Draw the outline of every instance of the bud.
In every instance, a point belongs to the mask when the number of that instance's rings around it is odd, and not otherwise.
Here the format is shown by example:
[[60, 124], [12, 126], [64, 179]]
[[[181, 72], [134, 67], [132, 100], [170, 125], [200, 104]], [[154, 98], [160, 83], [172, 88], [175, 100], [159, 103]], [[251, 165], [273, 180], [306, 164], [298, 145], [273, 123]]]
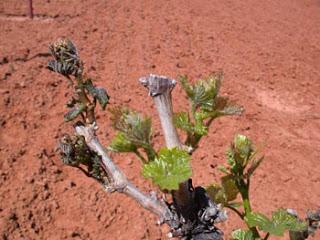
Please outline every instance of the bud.
[[54, 58], [58, 61], [69, 61], [72, 59], [79, 59], [76, 47], [75, 46], [69, 39], [64, 39], [60, 38], [55, 42], [50, 45], [49, 48]]
[[68, 39], [58, 39], [58, 40], [49, 46], [51, 53], [55, 60], [50, 61], [48, 65], [48, 68], [53, 71], [57, 72], [65, 76], [71, 75], [78, 76], [82, 74], [83, 68], [83, 64], [79, 57], [77, 50], [74, 44]]

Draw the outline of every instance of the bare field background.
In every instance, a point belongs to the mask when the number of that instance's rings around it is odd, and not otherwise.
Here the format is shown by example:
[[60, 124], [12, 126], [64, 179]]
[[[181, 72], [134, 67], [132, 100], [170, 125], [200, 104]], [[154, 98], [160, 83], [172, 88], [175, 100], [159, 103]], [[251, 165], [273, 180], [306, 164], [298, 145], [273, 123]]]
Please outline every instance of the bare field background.
[[[224, 1], [214, 0], [186, 1], [90, 0], [48, 1], [34, 0], [35, 20], [27, 19], [27, 1], [9, 0], [0, 0], [0, 237], [4, 239], [166, 239], [164, 230], [155, 225], [155, 218], [131, 200], [119, 194], [108, 195], [93, 181], [74, 169], [62, 165], [55, 151], [58, 138], [66, 131], [72, 131], [69, 125], [63, 122], [64, 104], [67, 99], [67, 81], [46, 69], [48, 44], [60, 37], [69, 37], [75, 42], [85, 63], [89, 75], [96, 79], [97, 84], [106, 88], [111, 96], [111, 105], [126, 105], [153, 117], [155, 146], [159, 148], [164, 143], [160, 125], [154, 106], [138, 82], [138, 77], [151, 73], [166, 75], [174, 78], [179, 74], [186, 74], [194, 80], [222, 68], [225, 74], [222, 92], [245, 107], [245, 113], [239, 117], [229, 117], [217, 120], [193, 157], [194, 183], [204, 186], [219, 179], [217, 165], [225, 162], [224, 153], [235, 133], [245, 134], [264, 147], [265, 160], [255, 175], [252, 190], [253, 207], [267, 214], [278, 207], [295, 208], [301, 215], [308, 209], [319, 208], [320, 190], [320, 106], [320, 14], [320, 2], [308, 0]], [[152, 187], [150, 182], [140, 176], [141, 165], [134, 155], [112, 154], [115, 160], [134, 183], [146, 191]], [[99, 133], [107, 145], [114, 133], [107, 112], [101, 112], [98, 120], [100, 125]], [[187, 101], [180, 86], [173, 91], [174, 105], [175, 110], [187, 109]], [[230, 213], [230, 220], [218, 226], [228, 235], [232, 229], [241, 226], [236, 216]]]

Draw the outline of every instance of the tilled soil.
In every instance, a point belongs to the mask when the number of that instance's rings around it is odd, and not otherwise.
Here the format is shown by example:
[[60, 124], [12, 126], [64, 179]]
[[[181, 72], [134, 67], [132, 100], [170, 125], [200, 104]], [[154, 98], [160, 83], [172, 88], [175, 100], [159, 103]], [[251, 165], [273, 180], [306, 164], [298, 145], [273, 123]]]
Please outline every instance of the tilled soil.
[[[225, 74], [222, 93], [246, 108], [243, 116], [219, 118], [211, 127], [209, 136], [204, 138], [199, 149], [193, 156], [193, 168], [194, 182], [198, 185], [206, 185], [218, 181], [220, 174], [215, 166], [225, 162], [224, 152], [236, 133], [246, 134], [255, 141], [265, 155], [265, 160], [256, 173], [252, 184], [251, 195], [254, 209], [261, 211], [268, 215], [277, 207], [294, 208], [303, 216], [308, 209], [319, 209], [320, 189], [320, 153], [320, 68], [320, 2], [312, 0], [220, 1], [216, 0], [182, 1], [85, 0], [53, 1], [34, 0], [35, 19], [31, 21], [27, 16], [27, 1], [0, 0], [0, 229], [1, 239], [166, 239], [166, 228], [156, 226], [156, 218], [123, 194], [106, 194], [95, 181], [86, 177], [76, 169], [63, 165], [55, 151], [58, 139], [66, 132], [72, 133], [71, 124], [63, 122], [64, 106], [70, 95], [67, 80], [45, 69], [48, 61], [48, 44], [60, 37], [68, 37], [75, 42], [85, 63], [87, 71], [97, 84], [106, 88], [111, 96], [111, 106], [120, 105], [127, 106], [153, 117], [155, 147], [160, 148], [164, 141], [156, 111], [146, 91], [138, 82], [139, 77], [153, 72], [175, 78], [180, 74], [187, 74], [193, 81], [222, 68]], [[136, 185], [146, 192], [152, 189], [152, 184], [140, 176], [141, 164], [132, 154], [111, 154], [115, 161]], [[98, 121], [100, 126], [99, 135], [107, 146], [114, 134], [108, 112], [100, 112]], [[174, 110], [187, 109], [188, 103], [179, 84], [173, 92]], [[227, 240], [231, 230], [243, 226], [234, 214], [230, 213], [228, 222], [218, 225], [225, 232]], [[320, 239], [319, 233], [314, 239]]]

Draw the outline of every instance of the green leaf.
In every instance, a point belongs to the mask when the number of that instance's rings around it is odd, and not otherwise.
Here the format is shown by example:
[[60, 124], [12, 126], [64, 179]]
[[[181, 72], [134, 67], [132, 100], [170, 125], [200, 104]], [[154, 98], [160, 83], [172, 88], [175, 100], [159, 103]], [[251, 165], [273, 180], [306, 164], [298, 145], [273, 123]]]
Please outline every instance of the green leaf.
[[290, 214], [284, 209], [280, 209], [275, 212], [272, 213], [272, 221], [275, 226], [282, 225], [284, 226], [286, 230], [297, 231], [301, 231], [306, 229], [306, 224], [297, 219], [296, 217]]
[[230, 115], [239, 115], [243, 112], [243, 108], [237, 105], [230, 105], [225, 107], [221, 110], [217, 112], [219, 113], [217, 115], [221, 116]]
[[194, 132], [200, 136], [207, 135], [208, 131], [208, 127], [204, 124], [204, 120], [210, 116], [210, 114], [202, 110], [198, 111], [196, 111], [194, 115], [195, 121]]
[[195, 114], [195, 124], [192, 123], [190, 119], [189, 114], [185, 112], [181, 112], [174, 114], [174, 118], [173, 119], [175, 126], [183, 130], [189, 134], [196, 134], [202, 136], [207, 134], [208, 132], [208, 128], [203, 122], [206, 117], [205, 113], [202, 111], [197, 111]]
[[245, 220], [251, 228], [252, 227], [257, 227], [261, 230], [269, 233], [272, 235], [279, 236], [283, 236], [284, 232], [284, 231], [288, 230], [293, 231], [301, 231], [306, 229], [306, 225], [305, 223], [300, 221], [295, 217], [291, 215], [284, 209], [280, 209], [275, 212], [272, 213], [272, 219], [270, 220], [264, 215], [260, 213], [250, 213], [245, 216]]
[[52, 60], [48, 62], [48, 64], [47, 68], [52, 71], [63, 75], [64, 76], [69, 77], [67, 76], [72, 75], [77, 76], [81, 71], [82, 70], [77, 66], [71, 62], [61, 62], [54, 60]]
[[250, 230], [246, 230], [238, 229], [234, 231], [233, 231], [231, 235], [232, 239], [233, 240], [254, 240], [255, 238], [254, 239], [253, 234]]
[[224, 190], [223, 187], [217, 184], [211, 184], [210, 186], [206, 188], [206, 190], [209, 196], [212, 201], [218, 204], [222, 204], [224, 207], [227, 203], [227, 198]]
[[249, 213], [245, 216], [245, 220], [250, 227], [259, 227], [260, 230], [267, 231], [267, 233], [269, 229], [272, 224], [270, 220], [264, 215], [260, 213]]
[[243, 204], [240, 202], [230, 202], [226, 205], [234, 208], [238, 208], [242, 207]]
[[69, 78], [69, 75], [73, 75], [76, 77], [82, 74], [83, 69], [83, 65], [79, 57], [76, 49], [74, 45], [70, 40], [66, 39], [60, 39], [55, 42], [49, 46], [51, 53], [55, 60], [49, 62], [48, 67], [51, 70], [59, 73]]
[[99, 87], [95, 87], [92, 82], [91, 79], [88, 79], [84, 84], [84, 86], [88, 92], [94, 99], [98, 100], [99, 103], [102, 109], [104, 110], [109, 101], [110, 98], [107, 93], [105, 89]]
[[208, 77], [208, 78], [201, 80], [197, 82], [193, 85], [190, 84], [186, 76], [180, 77], [180, 82], [188, 97], [191, 101], [195, 107], [201, 107], [204, 109], [209, 110], [209, 111], [213, 109], [215, 96], [216, 97], [218, 94], [220, 89], [222, 77], [221, 73], [214, 75]]
[[159, 185], [161, 189], [172, 190], [178, 189], [180, 183], [185, 181], [192, 175], [190, 164], [189, 165], [190, 159], [190, 155], [186, 151], [175, 148], [172, 149], [164, 148], [160, 150], [157, 158], [153, 161], [143, 165], [143, 176], [147, 178], [151, 178], [155, 184]]
[[250, 140], [245, 136], [239, 134], [235, 136], [234, 141], [231, 145], [231, 146], [227, 151], [227, 162], [231, 169], [231, 172], [243, 174], [243, 170], [247, 165], [254, 155], [254, 152], [252, 144]]
[[108, 148], [108, 150], [116, 152], [133, 152], [137, 151], [137, 147], [132, 142], [127, 139], [123, 133], [120, 132], [119, 131], [113, 139], [111, 143]]
[[218, 165], [218, 170], [219, 170], [223, 173], [227, 174], [231, 174], [230, 173], [227, 168], [222, 165]]
[[221, 183], [224, 190], [226, 196], [227, 202], [232, 201], [236, 199], [239, 192], [239, 191], [235, 183], [234, 179], [232, 175], [228, 175], [221, 178]]
[[237, 153], [239, 154], [240, 158], [244, 159], [245, 160], [249, 159], [249, 158], [253, 152], [252, 143], [250, 139], [244, 135], [239, 134], [235, 136], [234, 142], [234, 146]]
[[183, 76], [179, 76], [179, 79], [181, 83], [182, 87], [185, 91], [187, 95], [188, 96], [192, 96], [193, 94], [193, 89], [188, 80], [188, 77], [184, 75]]
[[179, 112], [174, 114], [173, 119], [174, 125], [178, 128], [183, 130], [188, 133], [193, 133], [194, 129], [193, 125], [190, 120], [189, 114], [185, 112]]
[[208, 127], [203, 124], [203, 122], [197, 121], [194, 128], [194, 132], [198, 135], [203, 136], [208, 134]]
[[210, 112], [209, 112], [205, 110], [201, 109], [197, 111], [196, 111], [194, 115], [195, 121], [198, 122], [196, 121], [202, 122], [206, 119], [213, 116], [211, 115], [214, 113]]
[[105, 89], [104, 88], [96, 87], [95, 90], [95, 97], [98, 101], [100, 105], [103, 110], [105, 109], [107, 104], [108, 104], [110, 98], [107, 93]]
[[151, 146], [150, 142], [151, 142], [151, 118], [143, 118], [140, 114], [136, 112], [131, 110], [118, 108], [113, 108], [115, 109], [110, 110], [113, 116], [112, 117], [113, 124], [116, 129], [123, 133], [128, 140], [138, 147], [150, 148]]
[[232, 172], [237, 172], [238, 168], [237, 163], [235, 159], [235, 155], [234, 150], [232, 145], [231, 148], [230, 148], [226, 151], [227, 159], [227, 163], [230, 167]]
[[86, 106], [83, 104], [78, 104], [74, 107], [68, 112], [64, 115], [64, 120], [66, 121], [70, 121], [77, 117], [80, 114], [86, 109]]

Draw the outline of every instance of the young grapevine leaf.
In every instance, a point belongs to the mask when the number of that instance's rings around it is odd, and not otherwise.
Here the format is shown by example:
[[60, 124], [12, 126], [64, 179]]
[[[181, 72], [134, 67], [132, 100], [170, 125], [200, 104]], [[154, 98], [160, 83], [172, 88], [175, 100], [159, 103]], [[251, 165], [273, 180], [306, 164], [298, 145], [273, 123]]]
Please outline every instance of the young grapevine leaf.
[[108, 150], [116, 152], [133, 152], [137, 151], [137, 146], [127, 139], [125, 135], [121, 132], [118, 132], [112, 141], [108, 148]]
[[211, 184], [206, 190], [209, 196], [212, 201], [218, 204], [222, 204], [224, 207], [227, 203], [227, 198], [224, 190], [223, 187], [217, 184]]
[[264, 215], [260, 213], [255, 213], [251, 212], [253, 213], [249, 213], [245, 216], [245, 220], [250, 227], [259, 227], [259, 229], [264, 231], [269, 232], [268, 230], [270, 230], [272, 224], [270, 220]]
[[216, 184], [212, 184], [206, 189], [208, 193], [210, 198], [216, 203], [225, 206], [229, 205], [230, 206], [235, 203], [230, 202], [236, 199], [239, 192], [238, 188], [237, 188], [232, 175], [228, 175], [221, 178], [221, 185]]
[[215, 100], [215, 104], [214, 108], [216, 116], [215, 117], [230, 115], [239, 115], [244, 111], [243, 107], [240, 106], [229, 101], [229, 100], [227, 97], [217, 96]]
[[73, 75], [77, 73], [78, 70], [79, 69], [74, 67], [73, 63], [65, 62], [61, 62], [54, 60], [52, 60], [48, 62], [48, 69], [54, 72], [56, 72], [65, 76]]
[[196, 121], [195, 127], [194, 128], [194, 132], [198, 135], [203, 136], [208, 134], [208, 127], [204, 125], [202, 121]]
[[111, 110], [112, 116], [113, 125], [122, 135], [117, 135], [117, 139], [114, 139], [112, 146], [108, 148], [113, 151], [132, 151], [136, 153], [139, 157], [143, 159], [143, 156], [138, 153], [137, 148], [142, 148], [146, 154], [149, 161], [153, 161], [157, 154], [156, 153], [151, 143], [151, 137], [152, 133], [151, 126], [151, 119], [142, 117], [139, 113], [128, 109], [115, 108]]
[[279, 236], [283, 236], [284, 232], [284, 231], [288, 230], [293, 231], [301, 231], [306, 229], [306, 225], [305, 223], [300, 221], [295, 217], [291, 215], [284, 209], [280, 209], [275, 212], [272, 213], [272, 217], [271, 221], [268, 217], [260, 213], [250, 213], [245, 216], [246, 221], [250, 227], [257, 227], [261, 230], [269, 233], [272, 235]]
[[229, 105], [224, 108], [218, 111], [217, 115], [219, 116], [232, 115], [239, 115], [243, 112], [243, 108], [237, 105]]
[[151, 130], [151, 118], [143, 118], [140, 114], [136, 112], [131, 110], [118, 108], [115, 108], [111, 110], [112, 115], [113, 113], [112, 119], [114, 127], [125, 135], [126, 139], [130, 141], [134, 144], [140, 147], [150, 146], [151, 136], [152, 131]]
[[154, 161], [143, 165], [143, 176], [147, 178], [151, 178], [155, 184], [159, 185], [161, 189], [166, 190], [173, 190], [178, 189], [180, 183], [185, 181], [192, 175], [190, 164], [189, 165], [190, 159], [190, 155], [186, 151], [175, 148], [172, 149], [164, 148], [159, 151], [158, 157], [156, 157]]
[[227, 174], [231, 174], [230, 173], [226, 167], [222, 165], [218, 165], [217, 169], [218, 167], [218, 171], [219, 170], [223, 173], [229, 175]]
[[233, 231], [231, 235], [232, 239], [233, 240], [255, 240], [254, 236], [253, 238], [253, 234], [250, 230], [246, 230], [238, 229], [234, 231]]
[[80, 59], [76, 48], [74, 44], [68, 39], [60, 39], [55, 42], [49, 46], [51, 53], [55, 60], [49, 62], [48, 67], [51, 70], [59, 73], [67, 77], [70, 75], [74, 75], [76, 77], [81, 75], [83, 70], [83, 64]]
[[239, 192], [239, 191], [235, 183], [234, 177], [232, 175], [228, 175], [221, 178], [221, 183], [224, 190], [226, 196], [227, 202], [232, 201], [236, 199]]
[[200, 80], [194, 84], [190, 84], [186, 76], [180, 76], [180, 80], [182, 87], [186, 93], [191, 103], [191, 112], [192, 120], [187, 113], [180, 113], [176, 115], [174, 122], [177, 127], [187, 132], [187, 138], [185, 144], [190, 146], [194, 149], [196, 149], [202, 137], [208, 134], [209, 127], [214, 119], [221, 116], [230, 115], [234, 115], [242, 113], [243, 109], [235, 104], [230, 104], [228, 98], [219, 96], [219, 93], [223, 76], [222, 71]]
[[207, 135], [208, 131], [208, 127], [204, 124], [204, 120], [209, 117], [210, 117], [210, 114], [202, 110], [198, 111], [196, 111], [194, 115], [195, 121], [194, 131], [197, 135], [204, 136], [202, 135]]
[[104, 110], [109, 101], [110, 98], [107, 93], [105, 89], [100, 87], [95, 87], [94, 90], [94, 99], [95, 97], [98, 101], [102, 109]]
[[[239, 174], [243, 175], [243, 170], [247, 167], [248, 163], [252, 160], [254, 156], [254, 152], [253, 148], [252, 143], [249, 138], [243, 135], [239, 134], [235, 136], [234, 141], [231, 145], [231, 146], [227, 151], [227, 163], [230, 167], [232, 173], [235, 174]], [[255, 164], [257, 165], [252, 165], [252, 167], [250, 171], [255, 170], [254, 167], [258, 167], [259, 164]]]
[[234, 140], [234, 146], [236, 151], [240, 158], [244, 160], [243, 164], [241, 165], [246, 166], [247, 161], [250, 157], [253, 152], [252, 143], [250, 139], [244, 135], [237, 134]]
[[187, 134], [192, 135], [198, 135], [202, 136], [207, 134], [208, 132], [208, 127], [204, 125], [204, 120], [206, 117], [202, 111], [200, 111], [195, 113], [195, 123], [191, 122], [190, 118], [188, 113], [184, 112], [180, 112], [175, 114], [173, 120], [176, 127], [181, 129], [185, 131]]
[[275, 226], [279, 225], [283, 225], [284, 226], [286, 230], [297, 231], [301, 231], [306, 229], [306, 224], [297, 219], [296, 217], [288, 213], [287, 210], [283, 209], [278, 209], [277, 211], [272, 213], [272, 221]]
[[188, 133], [190, 133], [192, 134], [194, 130], [194, 127], [191, 121], [190, 120], [189, 114], [186, 112], [179, 112], [174, 114], [173, 119], [174, 125], [178, 128], [183, 130]]
[[104, 110], [109, 101], [110, 98], [107, 93], [105, 89], [99, 87], [95, 87], [92, 82], [91, 79], [88, 79], [84, 84], [85, 89], [86, 89], [91, 96], [98, 101], [102, 109]]
[[187, 94], [189, 98], [195, 107], [201, 107], [204, 109], [208, 110], [212, 110], [214, 106], [214, 102], [215, 98], [218, 94], [220, 89], [222, 77], [222, 73], [211, 76], [210, 76], [206, 79], [198, 81], [198, 82], [193, 85], [190, 84], [186, 76], [180, 77], [180, 80], [183, 88]]
[[235, 152], [233, 150], [233, 146], [231, 146], [231, 148], [226, 151], [227, 160], [227, 164], [228, 164], [230, 168], [232, 173], [234, 173], [238, 172], [238, 164], [235, 159]]
[[64, 120], [66, 121], [70, 121], [77, 117], [80, 114], [86, 109], [86, 106], [84, 104], [80, 104], [80, 103], [75, 106], [68, 112], [64, 115]]

